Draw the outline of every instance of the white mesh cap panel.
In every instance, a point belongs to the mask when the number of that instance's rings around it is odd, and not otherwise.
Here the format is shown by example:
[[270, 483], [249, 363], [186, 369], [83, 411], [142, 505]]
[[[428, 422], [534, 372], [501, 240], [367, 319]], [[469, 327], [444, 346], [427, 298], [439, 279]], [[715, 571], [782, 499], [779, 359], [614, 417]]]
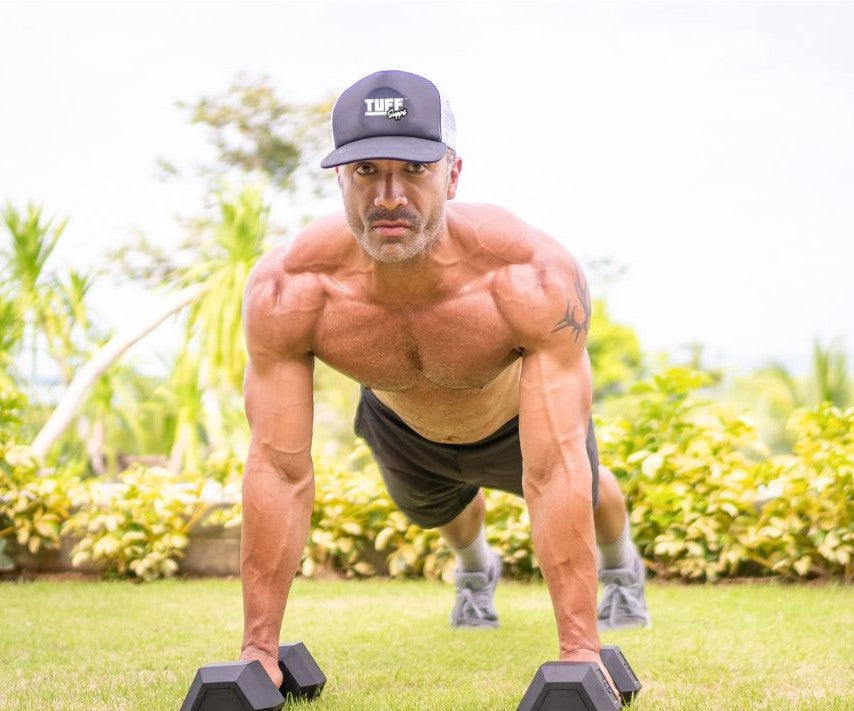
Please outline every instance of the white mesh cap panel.
[[456, 152], [456, 127], [455, 118], [449, 102], [446, 96], [440, 91], [439, 93], [441, 105], [441, 142]]

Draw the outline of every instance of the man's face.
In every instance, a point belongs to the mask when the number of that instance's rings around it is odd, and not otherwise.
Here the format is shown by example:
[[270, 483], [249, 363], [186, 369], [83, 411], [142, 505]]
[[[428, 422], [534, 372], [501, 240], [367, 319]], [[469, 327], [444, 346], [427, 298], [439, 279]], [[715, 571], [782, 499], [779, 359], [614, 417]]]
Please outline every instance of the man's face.
[[447, 156], [435, 163], [416, 163], [393, 160], [368, 160], [340, 166], [336, 170], [349, 226], [360, 246], [376, 261], [388, 263], [404, 262], [428, 251], [437, 241], [444, 223], [445, 201], [454, 197], [461, 165], [459, 158], [450, 165]]

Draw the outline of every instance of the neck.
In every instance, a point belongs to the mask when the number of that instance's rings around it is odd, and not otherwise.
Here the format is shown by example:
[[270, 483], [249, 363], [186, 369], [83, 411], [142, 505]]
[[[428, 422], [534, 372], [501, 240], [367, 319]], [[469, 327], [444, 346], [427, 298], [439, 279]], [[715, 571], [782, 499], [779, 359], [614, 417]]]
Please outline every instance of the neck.
[[374, 292], [379, 299], [389, 304], [406, 305], [428, 302], [436, 299], [443, 291], [442, 286], [447, 280], [448, 269], [459, 261], [453, 249], [449, 232], [445, 226], [432, 248], [404, 262], [388, 263], [371, 260], [368, 276]]

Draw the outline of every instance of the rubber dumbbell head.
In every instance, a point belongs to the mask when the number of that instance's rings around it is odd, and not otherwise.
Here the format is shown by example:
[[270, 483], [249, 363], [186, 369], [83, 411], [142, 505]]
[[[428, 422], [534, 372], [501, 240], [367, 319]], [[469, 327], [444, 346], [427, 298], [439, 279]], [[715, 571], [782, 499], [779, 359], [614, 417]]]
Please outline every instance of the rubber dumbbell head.
[[615, 694], [598, 664], [590, 662], [547, 662], [539, 668], [516, 711], [615, 711], [631, 703], [641, 689], [641, 685], [619, 648], [615, 646], [602, 646], [600, 654], [603, 664], [612, 678], [619, 694]]
[[516, 711], [619, 711], [622, 707], [621, 701], [606, 679], [598, 664], [591, 662], [546, 662], [539, 667]]
[[641, 690], [642, 686], [618, 646], [601, 646], [600, 656], [615, 685], [624, 705], [629, 705]]
[[261, 663], [256, 660], [215, 664], [203, 667], [198, 670], [182, 706], [180, 711], [280, 711], [284, 703], [284, 697], [274, 685]]
[[283, 695], [301, 699], [313, 700], [319, 696], [326, 682], [326, 677], [303, 643], [299, 642], [280, 645], [278, 657], [280, 668], [283, 674], [283, 682], [280, 690]]
[[310, 700], [317, 698], [327, 679], [303, 643], [280, 644], [278, 658], [283, 677], [282, 687], [276, 688], [259, 660], [222, 663], [205, 666], [198, 670], [180, 711], [280, 711], [288, 697]]

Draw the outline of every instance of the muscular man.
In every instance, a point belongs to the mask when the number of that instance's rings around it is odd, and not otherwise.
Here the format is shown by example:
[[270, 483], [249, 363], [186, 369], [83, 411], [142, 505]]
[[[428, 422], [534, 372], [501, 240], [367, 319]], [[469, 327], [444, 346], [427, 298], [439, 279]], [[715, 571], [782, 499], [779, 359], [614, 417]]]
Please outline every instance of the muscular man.
[[[454, 626], [496, 626], [493, 595], [501, 570], [500, 558], [485, 544], [483, 486], [523, 494], [529, 510], [535, 551], [548, 587], [557, 622], [561, 661], [599, 661], [599, 628], [649, 624], [643, 595], [644, 567], [629, 537], [624, 501], [614, 476], [599, 464], [591, 420], [591, 370], [585, 346], [591, 311], [587, 282], [578, 264], [558, 242], [505, 210], [491, 205], [447, 203], [455, 196], [463, 162], [454, 153], [454, 121], [448, 104], [430, 81], [407, 72], [382, 71], [361, 79], [340, 96], [331, 115], [335, 148], [321, 165], [335, 168], [345, 211], [313, 222], [286, 248], [272, 250], [255, 266], [247, 287], [243, 316], [250, 358], [244, 390], [252, 438], [243, 485], [242, 575], [245, 617], [242, 659], [260, 659], [277, 686], [282, 679], [275, 659], [285, 604], [308, 535], [314, 492], [311, 455], [314, 358], [318, 358], [363, 385], [355, 429], [370, 444], [393, 500], [413, 522], [437, 528], [458, 559]], [[597, 612], [597, 543], [603, 598]]]

